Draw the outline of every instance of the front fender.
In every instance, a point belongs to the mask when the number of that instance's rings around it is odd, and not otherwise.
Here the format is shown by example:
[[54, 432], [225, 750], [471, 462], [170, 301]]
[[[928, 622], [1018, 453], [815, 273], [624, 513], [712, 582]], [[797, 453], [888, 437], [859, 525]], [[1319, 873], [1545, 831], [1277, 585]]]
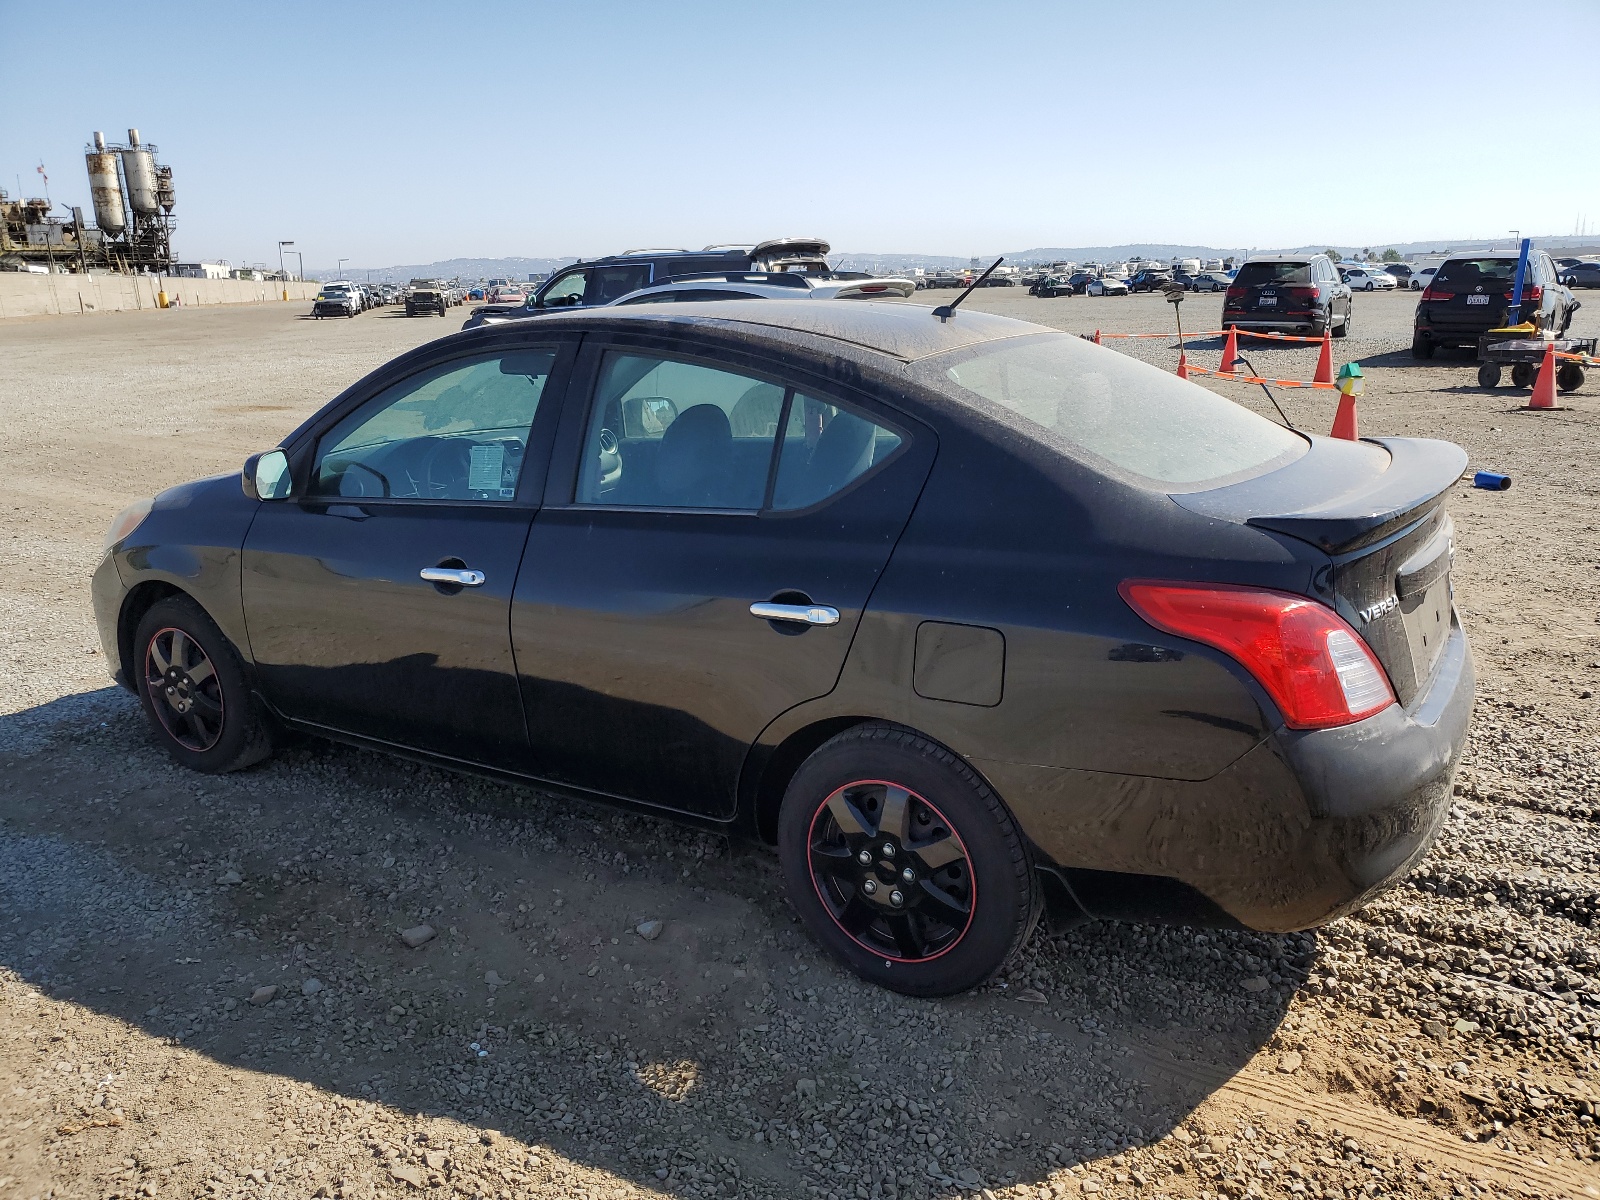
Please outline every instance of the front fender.
[[244, 495], [238, 473], [192, 481], [164, 491], [156, 497], [150, 514], [112, 553], [111, 558], [124, 589], [124, 601], [149, 584], [164, 584], [183, 592], [199, 603], [248, 664], [250, 660], [248, 636], [241, 598], [241, 563], [243, 542], [261, 503]]

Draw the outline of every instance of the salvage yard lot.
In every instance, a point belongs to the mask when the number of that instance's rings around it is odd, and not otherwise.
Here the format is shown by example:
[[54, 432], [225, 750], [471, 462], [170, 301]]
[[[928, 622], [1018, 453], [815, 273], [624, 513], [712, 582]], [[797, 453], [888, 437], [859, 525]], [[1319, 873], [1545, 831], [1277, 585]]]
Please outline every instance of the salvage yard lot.
[[[1103, 924], [1037, 935], [1006, 979], [954, 1001], [914, 1001], [859, 985], [813, 949], [781, 900], [775, 859], [657, 822], [320, 743], [297, 745], [256, 770], [214, 779], [182, 772], [150, 741], [134, 700], [107, 683], [86, 586], [109, 518], [128, 501], [189, 477], [237, 468], [374, 365], [460, 324], [378, 310], [348, 322], [309, 322], [298, 304], [0, 322], [0, 509], [8, 567], [0, 584], [0, 1198], [313, 1195], [919, 1197], [988, 1188], [996, 1196], [1390, 1195], [1600, 1196], [1600, 751], [1600, 481], [1600, 374], [1552, 414], [1517, 412], [1527, 393], [1479, 390], [1467, 358], [1410, 359], [1411, 295], [1357, 295], [1353, 336], [1333, 347], [1367, 372], [1361, 432], [1446, 437], [1515, 481], [1507, 493], [1454, 489], [1457, 601], [1478, 656], [1479, 706], [1448, 827], [1415, 876], [1362, 913], [1314, 933], [1282, 937]], [[964, 303], [1080, 332], [1164, 330], [1172, 310], [1160, 297], [1040, 299], [993, 288]], [[1317, 349], [1243, 343], [1263, 375], [1309, 379]], [[1288, 391], [1279, 400], [1294, 423], [1325, 433], [1334, 413], [1329, 392]], [[1176, 349], [1155, 339], [1109, 344], [1171, 369]], [[1221, 297], [1189, 297], [1185, 326], [1214, 329]], [[1261, 389], [1211, 381], [1216, 390], [1272, 416]], [[1219, 339], [1191, 342], [1191, 360], [1215, 367]], [[438, 936], [409, 949], [397, 933], [426, 921]], [[1600, 330], [1600, 309], [1580, 312], [1574, 333]]]

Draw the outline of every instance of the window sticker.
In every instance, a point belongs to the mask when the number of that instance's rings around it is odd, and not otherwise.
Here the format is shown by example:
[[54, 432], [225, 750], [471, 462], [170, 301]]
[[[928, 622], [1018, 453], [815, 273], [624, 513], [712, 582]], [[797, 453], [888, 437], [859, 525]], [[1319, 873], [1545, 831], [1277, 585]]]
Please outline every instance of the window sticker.
[[471, 448], [468, 486], [468, 490], [476, 492], [502, 492], [505, 450], [501, 444], [475, 445]]

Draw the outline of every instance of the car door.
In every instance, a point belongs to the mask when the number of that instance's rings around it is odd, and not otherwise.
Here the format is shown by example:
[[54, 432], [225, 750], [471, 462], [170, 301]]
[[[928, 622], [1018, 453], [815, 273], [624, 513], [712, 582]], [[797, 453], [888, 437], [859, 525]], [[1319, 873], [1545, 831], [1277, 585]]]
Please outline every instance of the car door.
[[544, 506], [532, 526], [512, 605], [511, 632], [527, 713], [531, 772], [561, 784], [708, 817], [732, 816], [739, 772], [748, 748], [778, 714], [834, 688], [861, 613], [915, 502], [934, 456], [933, 433], [903, 415], [756, 356], [621, 336], [600, 345], [590, 334], [569, 396]]
[[543, 338], [490, 352], [440, 354], [343, 405], [293, 447], [296, 483], [290, 499], [263, 503], [246, 537], [242, 563], [242, 593], [252, 657], [263, 693], [279, 712], [299, 722], [475, 763], [513, 768], [525, 756], [526, 738], [508, 628], [511, 593], [532, 517], [543, 486], [562, 384], [575, 342]]

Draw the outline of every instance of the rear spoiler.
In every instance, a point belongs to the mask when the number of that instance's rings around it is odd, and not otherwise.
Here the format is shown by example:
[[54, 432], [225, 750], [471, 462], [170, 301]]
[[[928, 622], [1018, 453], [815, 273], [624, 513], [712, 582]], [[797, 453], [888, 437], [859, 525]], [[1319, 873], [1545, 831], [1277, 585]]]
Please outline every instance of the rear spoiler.
[[852, 281], [841, 286], [835, 298], [866, 298], [890, 296], [909, 297], [915, 293], [916, 287], [914, 281], [901, 277], [881, 277]]
[[[1193, 511], [1224, 519], [1231, 519], [1306, 541], [1330, 554], [1341, 554], [1373, 544], [1430, 513], [1466, 470], [1469, 455], [1460, 447], [1442, 440], [1411, 438], [1370, 439], [1364, 444], [1315, 437], [1309, 452], [1292, 464], [1242, 483], [1205, 492], [1173, 495], [1174, 501]], [[1387, 451], [1387, 461], [1370, 452], [1374, 444]]]

